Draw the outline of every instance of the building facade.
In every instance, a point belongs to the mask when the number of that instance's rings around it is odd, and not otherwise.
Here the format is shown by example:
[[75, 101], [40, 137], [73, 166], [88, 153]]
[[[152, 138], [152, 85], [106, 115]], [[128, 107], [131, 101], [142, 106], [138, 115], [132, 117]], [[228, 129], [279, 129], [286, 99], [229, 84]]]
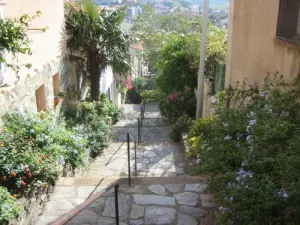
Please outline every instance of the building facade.
[[[41, 11], [41, 16], [33, 20], [30, 25], [28, 33], [31, 43], [32, 55], [24, 55], [18, 54], [17, 59], [19, 64], [31, 63], [32, 67], [30, 70], [23, 67], [17, 72], [7, 68], [3, 64], [1, 67], [2, 83], [0, 89], [0, 118], [6, 113], [14, 109], [38, 111], [45, 110], [54, 106], [54, 97], [60, 92], [65, 90], [68, 85], [68, 70], [69, 65], [66, 59], [66, 48], [63, 35], [64, 15], [64, 0], [54, 0], [50, 1], [44, 0], [10, 0], [0, 5], [2, 18], [19, 18], [22, 14], [35, 15], [36, 11]], [[4, 52], [7, 61], [15, 63], [17, 61], [10, 54]], [[45, 32], [41, 32], [43, 28], [47, 28]]]
[[300, 50], [299, 46], [300, 38], [300, 0], [253, 0], [249, 1], [241, 0], [230, 0], [230, 9], [228, 35], [228, 46], [226, 78], [226, 86], [233, 85], [238, 81], [243, 81], [246, 77], [250, 82], [261, 81], [266, 77], [269, 72], [271, 74], [277, 71], [287, 79], [292, 79], [298, 76], [300, 72]]

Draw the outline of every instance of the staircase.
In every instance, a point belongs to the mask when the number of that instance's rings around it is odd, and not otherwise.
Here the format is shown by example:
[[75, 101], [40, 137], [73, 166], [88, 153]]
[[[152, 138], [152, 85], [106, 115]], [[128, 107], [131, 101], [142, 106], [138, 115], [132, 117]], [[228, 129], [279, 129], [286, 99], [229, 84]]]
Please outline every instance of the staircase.
[[[137, 128], [137, 119], [140, 115], [139, 105], [124, 105], [122, 118], [115, 126], [116, 135], [113, 143], [99, 156], [92, 162], [89, 170], [84, 177], [72, 178], [62, 178], [46, 206], [44, 214], [33, 224], [40, 225], [47, 224], [51, 221], [56, 220], [52, 225], [65, 224], [71, 225], [88, 224], [95, 224], [102, 225], [116, 224], [114, 185], [120, 185], [118, 197], [119, 220], [122, 225], [154, 224], [167, 225], [175, 224], [180, 225], [213, 225], [213, 211], [214, 205], [207, 189], [207, 179], [203, 177], [191, 177], [185, 173], [185, 161], [183, 148], [181, 144], [170, 140], [168, 136], [169, 127], [160, 116], [157, 104], [146, 105], [146, 110], [141, 135], [142, 143], [134, 150], [134, 143], [130, 143], [129, 161], [128, 161], [127, 136], [128, 130], [133, 137], [138, 137]], [[128, 162], [130, 163], [131, 186], [128, 185]]]

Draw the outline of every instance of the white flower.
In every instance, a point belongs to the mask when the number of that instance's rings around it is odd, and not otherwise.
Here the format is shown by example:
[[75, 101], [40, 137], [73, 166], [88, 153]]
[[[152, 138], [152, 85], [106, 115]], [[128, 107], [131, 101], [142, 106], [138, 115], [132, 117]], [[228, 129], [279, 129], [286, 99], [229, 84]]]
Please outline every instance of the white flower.
[[286, 116], [289, 116], [289, 112], [287, 112], [283, 111], [281, 114], [282, 118], [284, 116], [288, 117]]
[[222, 123], [224, 127], [228, 127], [229, 125], [229, 123], [228, 122], [224, 122]]
[[227, 140], [231, 140], [232, 138], [232, 137], [228, 135], [223, 139]]
[[249, 125], [252, 126], [256, 124], [258, 122], [255, 120], [250, 120]]
[[262, 92], [260, 94], [261, 97], [264, 97], [268, 95], [268, 92], [266, 91]]
[[200, 164], [201, 159], [200, 161], [200, 159], [196, 159], [196, 163], [199, 164]]
[[218, 103], [218, 99], [214, 96], [212, 96], [211, 99], [212, 104], [217, 104]]
[[210, 110], [211, 113], [214, 113], [215, 111], [214, 107], [213, 109], [212, 107]]
[[252, 142], [253, 140], [252, 135], [248, 135], [246, 138], [247, 142]]

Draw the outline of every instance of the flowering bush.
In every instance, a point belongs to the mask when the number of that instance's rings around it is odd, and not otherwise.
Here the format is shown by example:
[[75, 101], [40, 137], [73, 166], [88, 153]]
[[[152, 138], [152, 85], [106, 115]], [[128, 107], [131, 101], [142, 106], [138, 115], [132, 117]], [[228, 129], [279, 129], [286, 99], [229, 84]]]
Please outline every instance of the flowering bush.
[[4, 122], [5, 127], [4, 131], [0, 133], [0, 175], [1, 179], [0, 184], [8, 188], [9, 192], [13, 194], [20, 195], [26, 194], [35, 189], [47, 189], [49, 184], [53, 185], [58, 178], [60, 172], [59, 165], [68, 166], [74, 170], [78, 167], [84, 167], [87, 162], [88, 156], [86, 152], [86, 144], [85, 140], [78, 136], [73, 130], [67, 129], [63, 121], [55, 123], [54, 118], [49, 114], [44, 113], [41, 120], [39, 114], [23, 114], [15, 112], [7, 115]]
[[143, 77], [138, 77], [134, 79], [132, 83], [132, 87], [130, 90], [128, 87], [127, 96], [129, 101], [134, 104], [138, 104], [141, 103], [142, 97], [141, 99], [141, 95], [140, 95], [142, 91], [149, 89], [148, 81], [147, 78]]
[[4, 187], [0, 187], [0, 224], [3, 225], [8, 225], [10, 221], [14, 220], [18, 218], [20, 213], [20, 207], [16, 202], [14, 198]]
[[179, 117], [175, 124], [173, 125], [172, 126], [169, 133], [170, 138], [175, 141], [180, 141], [181, 139], [181, 132], [188, 132], [192, 126], [194, 122], [191, 118], [186, 115], [182, 115], [184, 116]]
[[160, 110], [163, 116], [167, 118], [167, 119], [171, 124], [175, 123], [178, 118], [184, 114], [188, 115], [189, 117], [193, 118], [195, 117], [196, 107], [196, 100], [195, 95], [192, 89], [190, 88], [185, 88], [185, 92], [174, 92], [170, 95], [166, 97], [167, 98], [160, 102]]
[[300, 139], [300, 106], [298, 94], [300, 90], [299, 79], [292, 82], [286, 82], [280, 77], [276, 76], [272, 79], [268, 77], [260, 89], [257, 84], [251, 85], [245, 83], [231, 91], [231, 100], [235, 107], [226, 109], [219, 99], [215, 104], [215, 114], [213, 119], [198, 121], [189, 135], [190, 141], [194, 153], [193, 157], [199, 157], [198, 163], [198, 173], [208, 173], [212, 175], [211, 187], [213, 191], [221, 213], [218, 219], [219, 224], [232, 224], [236, 225], [251, 224], [297, 224], [300, 219], [300, 182], [299, 178], [300, 170], [300, 153], [299, 149]]

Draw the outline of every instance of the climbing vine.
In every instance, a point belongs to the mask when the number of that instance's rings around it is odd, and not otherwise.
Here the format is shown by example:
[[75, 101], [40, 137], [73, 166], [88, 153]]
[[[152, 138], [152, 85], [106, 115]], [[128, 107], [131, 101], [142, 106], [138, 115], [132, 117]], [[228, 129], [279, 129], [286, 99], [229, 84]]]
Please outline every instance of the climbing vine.
[[[11, 68], [17, 72], [21, 66], [25, 66], [30, 69], [31, 64], [23, 64], [21, 65], [17, 63], [11, 63], [7, 62], [7, 61], [3, 55], [3, 52], [12, 53], [13, 58], [17, 58], [17, 55], [21, 53], [22, 54], [31, 55], [32, 53], [30, 46], [31, 41], [28, 36], [28, 33], [30, 22], [41, 15], [41, 11], [37, 11], [35, 15], [31, 16], [25, 14], [18, 18], [12, 18], [0, 19], [0, 62], [6, 64], [6, 66]], [[46, 28], [42, 28], [41, 31], [44, 32], [46, 31]]]

